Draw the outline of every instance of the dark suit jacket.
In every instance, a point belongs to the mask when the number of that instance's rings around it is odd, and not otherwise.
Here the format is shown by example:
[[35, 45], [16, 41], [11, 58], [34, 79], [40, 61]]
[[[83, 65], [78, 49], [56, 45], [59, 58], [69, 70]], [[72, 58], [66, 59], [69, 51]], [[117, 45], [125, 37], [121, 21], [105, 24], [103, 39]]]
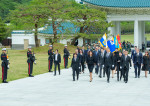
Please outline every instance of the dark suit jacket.
[[99, 55], [100, 57], [99, 52], [98, 50], [96, 55], [96, 51], [93, 52], [93, 56], [96, 64], [97, 63], [99, 62]]
[[80, 65], [80, 61], [78, 57], [77, 56], [76, 62], [74, 58], [72, 58], [71, 66], [73, 70], [75, 69], [79, 70]]
[[138, 61], [139, 64], [142, 64], [143, 62], [143, 58], [142, 53], [139, 53], [139, 56], [137, 58], [137, 52], [135, 55], [134, 53], [133, 62], [135, 65]]
[[95, 62], [94, 57], [95, 56], [90, 57], [88, 54], [86, 61], [87, 64], [90, 65], [94, 65]]
[[114, 65], [113, 58], [113, 54], [110, 52], [109, 56], [107, 58], [107, 53], [105, 54], [104, 61], [104, 65], [107, 66], [112, 67], [110, 66]]
[[64, 57], [69, 57], [70, 54], [68, 50], [65, 48], [64, 51]]
[[99, 63], [100, 65], [104, 65], [104, 59], [105, 53], [103, 56], [102, 53], [100, 53], [99, 56]]
[[82, 49], [84, 55], [87, 56], [87, 50], [83, 49], [85, 50]]
[[57, 62], [55, 59], [56, 54], [54, 54], [54, 63], [61, 63], [61, 55], [59, 53], [57, 57]]
[[132, 61], [133, 59], [135, 54], [136, 54], [135, 50], [132, 50], [131, 57]]
[[85, 55], [83, 54], [81, 55], [80, 53], [80, 60], [83, 64], [85, 61]]
[[[125, 68], [126, 67], [128, 71], [130, 69], [128, 68], [132, 66], [131, 63], [131, 59], [128, 55], [125, 61], [125, 56], [122, 56], [122, 59], [121, 64], [122, 68]], [[130, 66], [129, 67], [129, 65], [130, 65]]]

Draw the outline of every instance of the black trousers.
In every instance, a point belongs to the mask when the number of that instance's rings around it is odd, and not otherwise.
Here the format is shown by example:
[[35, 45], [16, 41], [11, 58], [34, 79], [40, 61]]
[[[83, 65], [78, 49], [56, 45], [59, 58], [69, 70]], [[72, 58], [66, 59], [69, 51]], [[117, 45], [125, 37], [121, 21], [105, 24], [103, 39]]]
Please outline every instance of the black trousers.
[[64, 59], [64, 67], [67, 68], [68, 64], [68, 57], [65, 56]]
[[108, 82], [110, 78], [110, 72], [111, 66], [105, 66], [105, 70], [107, 77]]
[[122, 69], [119, 71], [121, 72], [120, 79], [121, 81], [122, 76], [124, 79], [124, 70]]
[[59, 76], [60, 74], [60, 64], [58, 62], [54, 62], [55, 66], [55, 70], [54, 75], [56, 75], [56, 69], [58, 66]]
[[73, 72], [73, 80], [75, 80], [75, 73], [77, 77], [77, 81], [79, 78], [79, 69], [75, 69], [74, 67]]
[[33, 62], [29, 63], [28, 64], [28, 74], [31, 75], [32, 75], [33, 69]]
[[120, 69], [120, 63], [117, 63], [117, 78], [119, 81], [119, 73], [121, 72]]
[[95, 73], [98, 74], [99, 70], [99, 66], [97, 62], [96, 64]]
[[53, 64], [53, 60], [48, 60], [48, 70], [51, 71]]
[[126, 67], [122, 70], [124, 70], [124, 75], [123, 73], [124, 79], [124, 81], [128, 81], [128, 73], [129, 71]]
[[84, 68], [84, 62], [81, 62], [81, 69], [80, 67], [81, 71], [84, 71], [85, 66]]
[[7, 65], [3, 65], [5, 66], [2, 66], [2, 81], [7, 80]]
[[135, 77], [140, 76], [141, 66], [141, 64], [137, 63], [135, 65], [134, 63], [135, 73]]
[[99, 67], [100, 69], [100, 74], [99, 75], [101, 78], [102, 74], [102, 68], [103, 70], [103, 76], [105, 75], [104, 71], [105, 72], [103, 68], [103, 65], [100, 65]]

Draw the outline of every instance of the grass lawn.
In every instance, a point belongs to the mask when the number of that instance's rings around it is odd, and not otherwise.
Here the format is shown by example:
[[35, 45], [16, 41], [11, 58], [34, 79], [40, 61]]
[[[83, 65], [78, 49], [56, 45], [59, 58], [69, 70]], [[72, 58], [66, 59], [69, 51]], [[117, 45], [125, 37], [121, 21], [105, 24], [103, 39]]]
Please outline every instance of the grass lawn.
[[[127, 41], [132, 42], [130, 43], [134, 44], [134, 35], [121, 35], [121, 41], [125, 41], [123, 40]], [[147, 37], [147, 40], [150, 40], [150, 34], [146, 34], [145, 36]]]
[[[10, 69], [8, 71], [8, 81], [10, 81], [22, 78], [28, 77], [28, 76], [27, 72], [28, 73], [27, 56], [27, 50], [9, 50], [9, 54], [7, 55], [9, 55], [10, 63]], [[33, 75], [36, 75], [48, 72], [48, 47], [49, 49], [48, 45], [43, 47], [37, 48], [33, 51], [35, 51], [37, 60], [36, 59], [37, 64], [35, 66], [34, 64], [33, 71]], [[61, 61], [61, 69], [65, 68], [64, 67], [63, 53], [64, 45], [62, 44], [56, 44], [55, 43], [53, 51], [54, 50], [58, 49], [61, 55], [62, 60]], [[70, 46], [69, 45], [68, 50], [70, 50], [70, 53], [73, 53], [75, 51], [76, 47], [72, 46]], [[2, 81], [1, 77], [2, 72], [0, 72], [0, 84]], [[69, 67], [71, 63], [71, 59], [69, 59], [69, 65], [68, 65]], [[1, 68], [0, 66], [0, 70], [2, 70]], [[72, 55], [71, 56], [72, 58]], [[54, 69], [54, 66], [53, 67]]]

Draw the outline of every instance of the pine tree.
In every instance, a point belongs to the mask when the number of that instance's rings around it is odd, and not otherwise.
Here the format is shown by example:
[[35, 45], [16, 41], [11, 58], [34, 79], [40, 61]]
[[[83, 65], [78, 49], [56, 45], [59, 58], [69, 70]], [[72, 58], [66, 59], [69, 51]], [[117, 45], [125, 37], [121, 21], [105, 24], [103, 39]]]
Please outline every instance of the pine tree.
[[0, 42], [7, 37], [7, 29], [5, 24], [2, 20], [0, 16]]

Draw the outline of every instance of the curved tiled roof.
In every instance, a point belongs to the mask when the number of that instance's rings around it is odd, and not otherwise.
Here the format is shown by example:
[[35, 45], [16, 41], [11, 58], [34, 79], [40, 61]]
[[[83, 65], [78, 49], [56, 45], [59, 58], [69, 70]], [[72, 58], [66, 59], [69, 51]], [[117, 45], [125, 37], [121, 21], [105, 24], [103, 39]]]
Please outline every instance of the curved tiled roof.
[[128, 8], [149, 8], [150, 6], [150, 0], [81, 0], [84, 2], [95, 5], [99, 6], [108, 7], [113, 7]]
[[[57, 34], [62, 34], [67, 33], [67, 30], [72, 33], [75, 33], [79, 31], [79, 28], [78, 28], [73, 24], [70, 22], [65, 22], [61, 24], [62, 25], [57, 28], [60, 30], [57, 30]], [[39, 31], [39, 33], [44, 34], [53, 34], [53, 30], [52, 25], [50, 26], [46, 26], [48, 27], [44, 29], [46, 30], [43, 30]]]

